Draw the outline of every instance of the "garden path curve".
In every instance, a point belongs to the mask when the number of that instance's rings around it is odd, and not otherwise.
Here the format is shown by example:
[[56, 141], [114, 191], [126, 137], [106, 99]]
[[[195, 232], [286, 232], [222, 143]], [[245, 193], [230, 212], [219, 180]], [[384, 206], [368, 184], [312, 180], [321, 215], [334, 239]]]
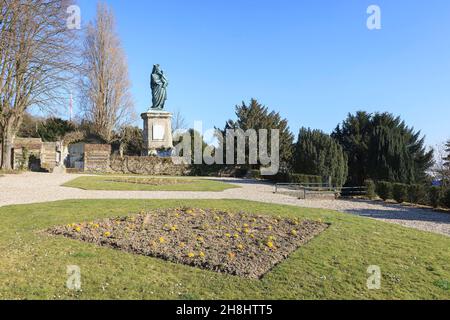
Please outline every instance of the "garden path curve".
[[291, 196], [273, 193], [274, 189], [271, 184], [249, 180], [226, 178], [214, 178], [221, 181], [238, 185], [242, 188], [234, 188], [219, 192], [156, 191], [91, 191], [65, 187], [61, 185], [82, 175], [70, 174], [52, 174], [34, 173], [30, 172], [18, 175], [7, 175], [0, 177], [0, 207], [9, 205], [39, 203], [53, 201], [75, 199], [239, 199], [278, 204], [284, 204], [303, 207], [329, 209], [398, 224], [405, 226], [450, 236], [450, 214], [380, 202], [375, 202], [359, 200], [339, 200], [311, 199], [301, 200]]

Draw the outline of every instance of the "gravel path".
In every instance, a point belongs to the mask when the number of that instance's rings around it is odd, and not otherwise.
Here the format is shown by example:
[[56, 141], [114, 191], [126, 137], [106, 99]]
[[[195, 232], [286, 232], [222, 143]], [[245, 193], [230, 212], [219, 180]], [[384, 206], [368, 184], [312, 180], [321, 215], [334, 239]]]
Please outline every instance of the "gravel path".
[[302, 207], [317, 208], [334, 210], [385, 221], [405, 226], [450, 236], [450, 214], [440, 213], [429, 210], [418, 209], [380, 202], [374, 202], [358, 200], [338, 200], [312, 199], [300, 200], [291, 196], [273, 193], [274, 189], [270, 184], [245, 180], [225, 178], [219, 180], [242, 186], [239, 188], [229, 189], [221, 192], [145, 191], [92, 191], [62, 187], [61, 185], [81, 175], [57, 174], [25, 173], [20, 175], [7, 175], [0, 177], [0, 207], [8, 205], [38, 203], [61, 200], [76, 199], [240, 199], [279, 204], [284, 204]]

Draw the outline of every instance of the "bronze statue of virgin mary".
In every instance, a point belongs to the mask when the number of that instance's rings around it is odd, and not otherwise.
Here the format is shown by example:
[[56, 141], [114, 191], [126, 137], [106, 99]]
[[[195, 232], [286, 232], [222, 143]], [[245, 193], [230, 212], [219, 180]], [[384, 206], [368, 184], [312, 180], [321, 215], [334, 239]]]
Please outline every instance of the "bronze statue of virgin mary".
[[151, 76], [152, 103], [151, 109], [156, 110], [163, 110], [167, 99], [167, 93], [168, 81], [163, 72], [160, 68], [159, 64], [155, 64]]

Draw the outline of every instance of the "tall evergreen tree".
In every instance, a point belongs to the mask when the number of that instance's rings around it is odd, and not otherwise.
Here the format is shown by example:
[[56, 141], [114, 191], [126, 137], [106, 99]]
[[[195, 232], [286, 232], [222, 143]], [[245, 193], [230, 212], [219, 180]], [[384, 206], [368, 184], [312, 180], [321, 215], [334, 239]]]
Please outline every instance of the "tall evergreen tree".
[[384, 180], [407, 183], [420, 183], [426, 179], [426, 172], [433, 164], [433, 151], [427, 151], [425, 146], [424, 137], [421, 138], [421, 133], [409, 128], [400, 117], [395, 117], [389, 113], [381, 113], [371, 114], [361, 111], [354, 115], [350, 114], [344, 122], [336, 128], [332, 135], [343, 147], [349, 158], [349, 184], [361, 186], [365, 179]]
[[347, 157], [344, 152], [342, 146], [337, 143], [333, 138], [319, 130], [314, 130], [303, 128], [301, 128], [295, 150], [295, 155], [294, 168], [295, 172], [304, 174], [319, 175], [323, 177], [330, 177], [333, 184], [341, 186], [346, 182], [348, 172]]
[[223, 134], [228, 129], [241, 129], [245, 131], [249, 129], [253, 129], [257, 131], [261, 129], [265, 129], [269, 130], [269, 135], [268, 139], [269, 149], [270, 151], [270, 129], [280, 129], [280, 139], [279, 143], [280, 147], [280, 163], [284, 165], [290, 164], [292, 160], [294, 135], [290, 131], [287, 120], [282, 118], [278, 112], [273, 111], [269, 111], [268, 107], [262, 105], [255, 99], [251, 99], [249, 106], [244, 102], [240, 105], [236, 106], [236, 111], [235, 111], [237, 119], [236, 121], [229, 120], [226, 125]]
[[356, 115], [349, 114], [346, 120], [342, 124], [342, 126], [338, 126], [332, 134], [332, 137], [336, 139], [341, 145], [346, 153], [348, 158], [348, 166], [349, 170], [348, 181], [351, 185], [361, 186], [364, 181], [368, 176], [368, 163], [369, 159], [367, 155], [370, 141], [369, 131], [370, 133], [372, 128], [371, 119], [371, 115], [366, 112], [361, 111], [354, 114]]

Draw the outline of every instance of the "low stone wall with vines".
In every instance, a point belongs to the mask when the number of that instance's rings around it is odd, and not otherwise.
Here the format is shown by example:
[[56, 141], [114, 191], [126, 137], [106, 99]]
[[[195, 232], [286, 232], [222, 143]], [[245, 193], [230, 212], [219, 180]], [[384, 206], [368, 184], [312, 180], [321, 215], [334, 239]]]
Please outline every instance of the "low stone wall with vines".
[[110, 168], [112, 173], [136, 174], [147, 175], [179, 176], [188, 175], [189, 173], [189, 166], [185, 165], [178, 165], [174, 164], [171, 158], [147, 157], [136, 157], [126, 156], [124, 157], [112, 157], [110, 161]]
[[84, 147], [84, 171], [86, 172], [101, 173], [109, 171], [110, 166], [110, 162], [111, 146], [104, 144], [86, 144]]

